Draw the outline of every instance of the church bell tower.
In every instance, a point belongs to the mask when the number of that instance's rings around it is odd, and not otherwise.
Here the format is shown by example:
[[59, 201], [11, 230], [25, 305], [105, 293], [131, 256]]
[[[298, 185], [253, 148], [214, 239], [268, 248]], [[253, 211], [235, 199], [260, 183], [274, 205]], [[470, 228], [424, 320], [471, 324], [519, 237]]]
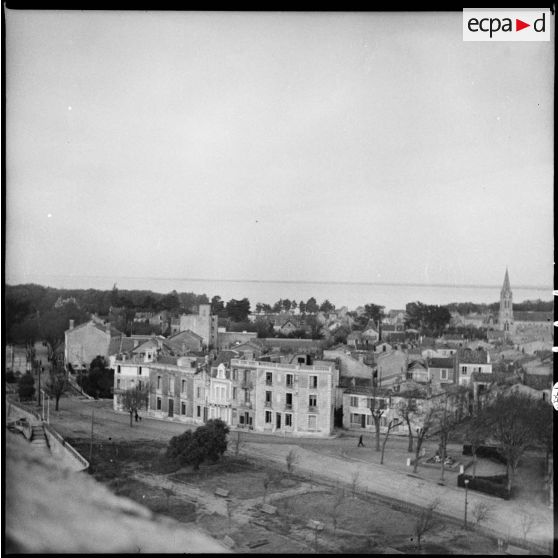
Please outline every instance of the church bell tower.
[[508, 273], [508, 269], [506, 267], [506, 271], [503, 286], [501, 290], [500, 300], [499, 319], [498, 321], [500, 330], [505, 332], [508, 335], [513, 332], [513, 326], [514, 322], [513, 315], [513, 300]]

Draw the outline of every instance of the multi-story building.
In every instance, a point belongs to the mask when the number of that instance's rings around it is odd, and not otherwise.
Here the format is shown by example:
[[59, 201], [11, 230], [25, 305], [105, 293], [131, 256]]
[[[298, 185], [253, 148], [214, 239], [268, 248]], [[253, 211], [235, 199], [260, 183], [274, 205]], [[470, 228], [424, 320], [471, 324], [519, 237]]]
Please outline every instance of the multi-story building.
[[335, 400], [335, 389], [338, 383], [338, 371], [333, 363], [316, 363], [312, 365], [278, 363], [231, 359], [231, 395], [234, 401], [232, 414], [233, 426], [247, 427], [262, 432], [282, 432], [303, 435], [328, 435], [332, 432]]
[[457, 380], [457, 368], [456, 359], [453, 357], [440, 358], [440, 357], [427, 358], [428, 372], [428, 377], [432, 384], [443, 387], [455, 384]]

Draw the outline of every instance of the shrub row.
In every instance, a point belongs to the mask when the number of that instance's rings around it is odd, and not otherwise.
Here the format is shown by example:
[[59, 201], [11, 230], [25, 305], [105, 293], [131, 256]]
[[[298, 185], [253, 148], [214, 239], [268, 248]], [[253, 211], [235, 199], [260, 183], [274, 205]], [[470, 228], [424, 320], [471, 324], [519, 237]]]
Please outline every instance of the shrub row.
[[471, 475], [461, 474], [457, 478], [458, 486], [464, 488], [466, 479], [469, 480], [468, 488], [474, 490], [509, 500], [511, 496], [511, 491], [507, 488], [508, 476], [504, 474], [486, 477], [481, 477], [477, 476], [473, 478]]
[[[505, 465], [507, 464], [507, 459], [502, 455], [497, 447], [493, 446], [478, 446], [476, 453], [477, 457], [493, 459]], [[463, 444], [463, 450], [462, 454], [467, 456], [472, 455], [472, 448], [471, 444]]]

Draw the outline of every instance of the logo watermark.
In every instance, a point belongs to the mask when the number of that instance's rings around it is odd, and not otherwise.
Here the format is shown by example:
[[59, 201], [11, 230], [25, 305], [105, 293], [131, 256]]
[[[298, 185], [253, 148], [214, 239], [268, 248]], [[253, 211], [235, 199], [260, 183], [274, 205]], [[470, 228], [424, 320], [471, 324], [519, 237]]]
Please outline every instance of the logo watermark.
[[463, 41], [550, 41], [551, 14], [549, 9], [465, 9], [463, 11]]

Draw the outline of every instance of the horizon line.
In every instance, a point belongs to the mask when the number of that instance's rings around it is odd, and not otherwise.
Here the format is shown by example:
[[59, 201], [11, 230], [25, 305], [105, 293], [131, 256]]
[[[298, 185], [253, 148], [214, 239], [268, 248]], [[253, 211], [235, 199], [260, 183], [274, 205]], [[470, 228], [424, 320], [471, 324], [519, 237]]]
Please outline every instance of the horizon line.
[[[262, 279], [242, 279], [173, 277], [124, 276], [120, 276], [116, 277], [104, 275], [67, 275], [45, 274], [44, 277], [73, 277], [87, 279], [109, 279], [117, 284], [117, 279], [149, 280], [162, 281], [177, 281], [210, 282], [245, 283], [271, 283], [294, 284], [311, 284], [354, 285], [386, 286], [419, 287], [469, 288], [479, 289], [497, 289], [502, 288], [498, 285], [476, 284], [429, 283], [374, 281], [376, 282], [362, 281], [340, 281], [306, 280], [284, 280]], [[536, 285], [515, 285], [512, 289], [521, 289], [544, 290], [548, 289], [553, 293], [554, 289], [546, 286]], [[10, 284], [6, 281], [6, 286], [15, 286]]]

